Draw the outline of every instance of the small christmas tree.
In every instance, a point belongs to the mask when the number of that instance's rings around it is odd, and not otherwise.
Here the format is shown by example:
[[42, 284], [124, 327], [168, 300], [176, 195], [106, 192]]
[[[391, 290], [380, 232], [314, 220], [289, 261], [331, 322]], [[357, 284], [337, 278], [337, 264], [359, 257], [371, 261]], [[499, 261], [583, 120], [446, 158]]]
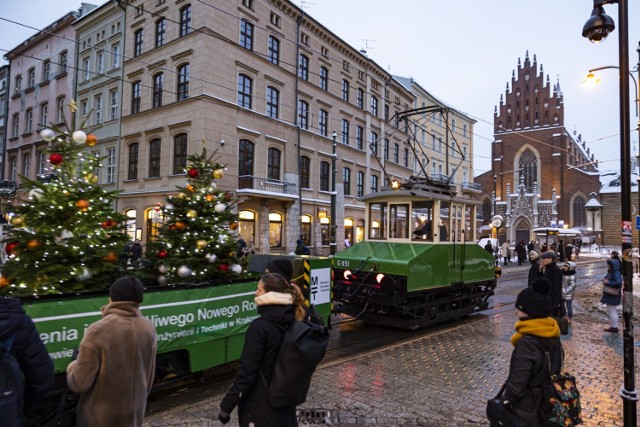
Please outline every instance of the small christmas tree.
[[239, 258], [236, 231], [238, 224], [238, 217], [234, 210], [235, 205], [231, 193], [218, 190], [215, 180], [223, 177], [225, 166], [213, 160], [216, 152], [209, 156], [203, 146], [202, 154], [188, 155], [186, 168], [187, 178], [187, 185], [183, 187], [177, 186], [178, 193], [167, 197], [167, 202], [163, 208], [163, 222], [159, 227], [157, 239], [148, 245], [148, 256], [151, 261], [151, 279], [160, 284], [200, 283], [238, 278], [244, 268]]
[[36, 181], [21, 177], [21, 187], [26, 195], [18, 206], [5, 206], [5, 211], [13, 212], [11, 233], [3, 241], [9, 257], [1, 272], [0, 285], [0, 294], [17, 295], [43, 295], [104, 288], [108, 287], [122, 272], [119, 256], [128, 238], [124, 230], [124, 216], [113, 211], [114, 202], [117, 197], [117, 191], [107, 191], [98, 185], [96, 172], [101, 166], [101, 159], [85, 150], [97, 144], [96, 137], [81, 130], [71, 130], [65, 121], [64, 127], [50, 126], [39, 132], [43, 139], [51, 143], [48, 151], [51, 173]]

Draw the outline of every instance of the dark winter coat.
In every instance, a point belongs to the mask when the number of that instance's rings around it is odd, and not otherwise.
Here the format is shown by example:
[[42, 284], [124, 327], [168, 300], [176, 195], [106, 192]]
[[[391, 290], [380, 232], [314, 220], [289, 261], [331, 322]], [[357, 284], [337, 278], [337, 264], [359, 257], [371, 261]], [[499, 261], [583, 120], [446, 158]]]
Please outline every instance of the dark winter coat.
[[531, 266], [528, 275], [528, 287], [531, 287], [534, 281], [538, 278], [542, 277], [542, 273], [540, 271], [540, 263], [538, 258], [534, 261], [530, 260], [531, 264]]
[[544, 425], [539, 409], [543, 398], [543, 390], [542, 386], [547, 376], [548, 364], [544, 348], [549, 351], [552, 373], [558, 373], [562, 368], [562, 348], [559, 338], [543, 338], [528, 334], [524, 334], [522, 338], [515, 345], [511, 358], [509, 374], [503, 398], [510, 401], [514, 412], [529, 422], [532, 427]]
[[555, 262], [551, 262], [551, 263], [547, 265], [545, 270], [543, 276], [548, 279], [551, 285], [550, 293], [552, 306], [554, 310], [559, 309], [562, 302], [562, 285], [563, 277], [562, 272]]
[[53, 363], [44, 345], [41, 340], [33, 322], [22, 307], [19, 300], [11, 298], [0, 297], [0, 340], [3, 341], [13, 334], [13, 340], [11, 352], [18, 362], [25, 377], [24, 412], [28, 413], [30, 409], [40, 403], [48, 390], [53, 386], [54, 380]]
[[[611, 260], [612, 269], [609, 270], [604, 278], [608, 281], [606, 286], [621, 288], [623, 283], [621, 272], [621, 262], [616, 259], [611, 259], [606, 261], [609, 263]], [[622, 297], [622, 292], [619, 292], [617, 296], [613, 295], [607, 294], [603, 292], [600, 302], [605, 304], [612, 305], [620, 305]]]
[[155, 371], [157, 340], [155, 327], [150, 320], [142, 316], [138, 308], [138, 304], [131, 301], [116, 301], [102, 307], [103, 318], [89, 326], [80, 344], [78, 358], [67, 366], [67, 381], [70, 389], [80, 395], [77, 424], [80, 427], [142, 426], [148, 395], [152, 387]]
[[523, 242], [520, 242], [516, 247], [516, 252], [518, 259], [518, 263], [523, 263], [527, 257], [527, 253], [526, 248]]
[[[264, 374], [267, 384], [271, 381], [284, 333], [274, 322], [284, 326], [290, 324], [294, 318], [294, 309], [289, 295], [275, 292], [270, 292], [256, 298], [257, 308], [260, 317], [254, 320], [248, 328], [238, 370], [232, 385], [220, 404], [221, 410], [230, 413], [238, 406], [239, 427], [247, 427], [250, 423], [254, 423], [255, 427], [284, 427], [297, 426], [296, 411], [295, 406], [289, 408], [275, 409], [270, 406], [267, 400], [265, 388], [261, 378], [260, 371]], [[258, 299], [267, 296], [275, 298], [272, 303], [260, 305]], [[277, 299], [281, 294], [290, 298], [286, 301]]]

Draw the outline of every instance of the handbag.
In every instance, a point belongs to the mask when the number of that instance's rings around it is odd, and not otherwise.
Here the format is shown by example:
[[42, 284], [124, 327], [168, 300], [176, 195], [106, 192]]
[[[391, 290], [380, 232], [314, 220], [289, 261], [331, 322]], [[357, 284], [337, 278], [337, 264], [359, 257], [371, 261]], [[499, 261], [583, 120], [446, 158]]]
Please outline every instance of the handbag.
[[617, 296], [619, 295], [620, 288], [618, 287], [614, 287], [603, 284], [603, 293], [605, 294]]
[[577, 388], [575, 377], [565, 372], [557, 374], [550, 374], [550, 361], [549, 352], [545, 351], [548, 364], [549, 373], [543, 385], [544, 400], [541, 408], [544, 418], [551, 425], [562, 427], [571, 427], [582, 423], [581, 411], [580, 394]]
[[492, 427], [528, 427], [529, 423], [514, 412], [513, 411], [509, 402], [501, 397], [507, 384], [503, 384], [496, 397], [487, 401], [486, 414], [491, 426]]
[[558, 309], [554, 309], [552, 317], [557, 323], [559, 327], [561, 335], [566, 335], [568, 334], [569, 326], [568, 321], [566, 318], [562, 317]]

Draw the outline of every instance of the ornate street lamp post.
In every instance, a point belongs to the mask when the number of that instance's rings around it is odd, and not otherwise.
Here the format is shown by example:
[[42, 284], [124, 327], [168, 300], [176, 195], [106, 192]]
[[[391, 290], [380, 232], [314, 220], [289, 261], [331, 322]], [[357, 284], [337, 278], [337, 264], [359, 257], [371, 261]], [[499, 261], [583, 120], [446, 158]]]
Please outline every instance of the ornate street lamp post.
[[330, 229], [330, 255], [335, 255], [336, 251], [336, 202], [336, 161], [337, 157], [336, 150], [336, 142], [337, 134], [335, 130], [332, 134], [333, 141], [332, 162], [332, 176], [331, 199], [331, 206]]
[[624, 427], [637, 427], [636, 403], [638, 398], [635, 389], [634, 342], [633, 333], [633, 272], [631, 260], [631, 230], [630, 143], [629, 79], [625, 77], [629, 72], [628, 29], [628, 5], [627, 0], [593, 0], [594, 8], [591, 16], [584, 25], [582, 35], [595, 43], [603, 41], [615, 28], [614, 22], [604, 11], [603, 5], [607, 4], [618, 3], [619, 11], [618, 15], [619, 33], [619, 62], [620, 76], [619, 80], [620, 112], [621, 203], [621, 239], [623, 256], [622, 260], [624, 289], [623, 316], [624, 325], [623, 338], [624, 364], [624, 383], [620, 393], [623, 400]]

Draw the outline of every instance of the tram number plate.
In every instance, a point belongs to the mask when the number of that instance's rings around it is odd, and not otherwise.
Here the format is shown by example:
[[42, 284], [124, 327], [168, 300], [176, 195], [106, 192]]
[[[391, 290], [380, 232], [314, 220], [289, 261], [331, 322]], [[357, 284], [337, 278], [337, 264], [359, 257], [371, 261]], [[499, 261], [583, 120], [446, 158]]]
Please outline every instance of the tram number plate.
[[349, 268], [349, 264], [350, 264], [348, 260], [341, 260], [337, 259], [339, 260], [335, 260], [335, 264], [337, 268], [338, 267]]

